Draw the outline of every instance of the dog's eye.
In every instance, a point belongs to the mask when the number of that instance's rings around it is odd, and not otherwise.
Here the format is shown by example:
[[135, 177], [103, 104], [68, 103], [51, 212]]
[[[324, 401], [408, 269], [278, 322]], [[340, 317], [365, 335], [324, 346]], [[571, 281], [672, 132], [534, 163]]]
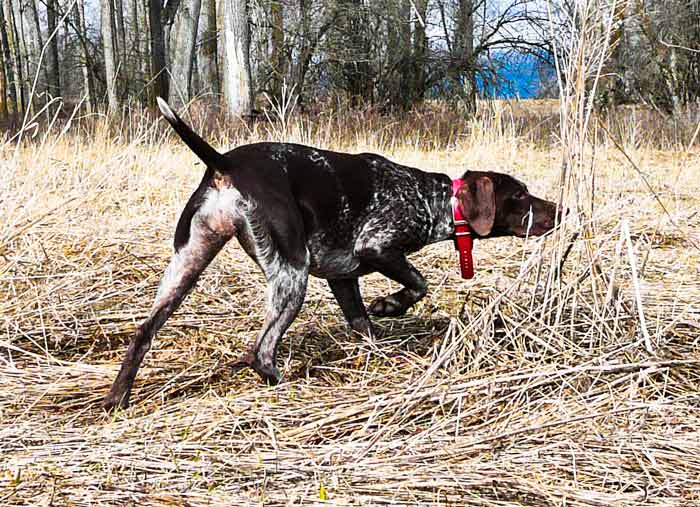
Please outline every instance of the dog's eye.
[[523, 190], [519, 190], [521, 191], [516, 192], [513, 197], [514, 199], [521, 200], [526, 199], [528, 196], [528, 192]]

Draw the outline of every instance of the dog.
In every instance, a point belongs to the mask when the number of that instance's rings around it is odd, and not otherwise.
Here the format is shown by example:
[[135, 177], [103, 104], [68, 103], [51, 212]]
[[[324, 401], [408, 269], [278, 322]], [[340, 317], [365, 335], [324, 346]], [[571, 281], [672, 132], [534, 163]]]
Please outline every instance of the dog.
[[[236, 364], [253, 368], [268, 384], [278, 384], [282, 376], [276, 365], [278, 342], [297, 315], [303, 303], [309, 274], [325, 279], [351, 329], [366, 336], [374, 334], [368, 314], [381, 317], [400, 316], [426, 295], [427, 285], [422, 275], [405, 257], [429, 244], [454, 238], [453, 205], [456, 201], [475, 238], [540, 236], [554, 228], [562, 211], [557, 204], [532, 196], [524, 184], [510, 176], [501, 173], [468, 171], [463, 175], [461, 185], [453, 192], [451, 179], [444, 174], [430, 173], [395, 163], [379, 155], [338, 153], [296, 144], [264, 142], [240, 146], [222, 155], [204, 141], [159, 98], [159, 110], [182, 140], [206, 165], [204, 176], [187, 203], [176, 226], [173, 255], [161, 281], [150, 315], [138, 328], [128, 348], [117, 377], [103, 403], [104, 410], [128, 406], [132, 384], [153, 337], [189, 293], [208, 264], [231, 238], [236, 237], [246, 253], [256, 262], [267, 280], [265, 323], [251, 349]], [[366, 311], [359, 289], [358, 278], [376, 271], [404, 286], [400, 291], [374, 300]]]

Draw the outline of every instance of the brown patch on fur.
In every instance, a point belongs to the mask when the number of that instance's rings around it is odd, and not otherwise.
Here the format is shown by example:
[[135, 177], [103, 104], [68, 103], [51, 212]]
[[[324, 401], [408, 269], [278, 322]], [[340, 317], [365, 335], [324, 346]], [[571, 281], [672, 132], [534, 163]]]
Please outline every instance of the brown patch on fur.
[[211, 187], [218, 189], [228, 188], [232, 187], [232, 183], [230, 177], [216, 171], [211, 181]]
[[230, 213], [226, 213], [218, 209], [217, 211], [208, 215], [205, 220], [206, 225], [214, 232], [219, 235], [231, 237], [236, 234], [236, 229], [233, 217]]

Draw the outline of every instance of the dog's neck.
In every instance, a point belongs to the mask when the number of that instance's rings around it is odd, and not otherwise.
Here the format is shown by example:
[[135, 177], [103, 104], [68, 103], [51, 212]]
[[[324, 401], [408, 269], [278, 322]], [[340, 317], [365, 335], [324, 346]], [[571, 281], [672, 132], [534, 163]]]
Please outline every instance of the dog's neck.
[[451, 180], [448, 176], [440, 174], [434, 174], [433, 190], [429, 204], [430, 210], [433, 220], [433, 225], [430, 243], [433, 243], [454, 238], [454, 229], [452, 203], [452, 184]]

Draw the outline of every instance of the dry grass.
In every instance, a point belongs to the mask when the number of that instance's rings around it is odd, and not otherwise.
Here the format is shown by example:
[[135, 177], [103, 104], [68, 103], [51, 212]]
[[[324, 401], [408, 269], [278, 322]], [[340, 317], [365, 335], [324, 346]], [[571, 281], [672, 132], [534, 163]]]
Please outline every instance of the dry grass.
[[[570, 218], [565, 238], [579, 231], [560, 277], [555, 273], [561, 244], [555, 240], [492, 240], [476, 245], [477, 279], [460, 281], [451, 244], [431, 246], [413, 258], [432, 286], [428, 297], [403, 319], [378, 321], [381, 336], [372, 344], [351, 336], [323, 280], [312, 279], [304, 308], [283, 343], [280, 356], [287, 383], [267, 389], [249, 372], [232, 374], [226, 366], [256, 334], [263, 316], [262, 277], [237, 245], [230, 244], [208, 270], [196, 290], [158, 336], [138, 376], [130, 410], [106, 417], [99, 408], [137, 321], [145, 317], [170, 251], [174, 220], [203, 172], [188, 151], [143, 119], [116, 132], [91, 125], [89, 141], [75, 124], [67, 135], [39, 137], [17, 150], [5, 144], [0, 200], [0, 505], [460, 505], [503, 506], [700, 505], [700, 222], [700, 156], [680, 148], [659, 151], [625, 138], [623, 145], [668, 209], [675, 227], [627, 160], [605, 138], [587, 158], [596, 177], [591, 219]], [[450, 137], [418, 131], [428, 142], [386, 134], [370, 125], [356, 131], [294, 123], [287, 132], [267, 132], [262, 125], [245, 138], [281, 137], [355, 151], [378, 150], [403, 163], [456, 174], [465, 168], [506, 170], [525, 180], [534, 192], [557, 198], [561, 148], [535, 142], [494, 109], [483, 111], [484, 126]], [[373, 275], [362, 284], [366, 300], [389, 291], [393, 284]], [[639, 293], [652, 352], [647, 352], [635, 292]], [[631, 258], [637, 267], [637, 283], [630, 274]], [[218, 145], [243, 142], [236, 136]]]

